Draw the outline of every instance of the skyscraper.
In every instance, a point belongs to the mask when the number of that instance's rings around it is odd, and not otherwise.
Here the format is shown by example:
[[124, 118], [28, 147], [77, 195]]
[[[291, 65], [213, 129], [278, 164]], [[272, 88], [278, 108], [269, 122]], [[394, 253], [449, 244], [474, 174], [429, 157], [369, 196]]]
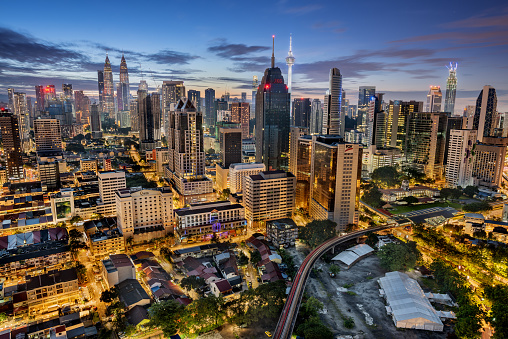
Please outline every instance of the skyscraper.
[[183, 81], [163, 81], [162, 90], [162, 101], [164, 107], [169, 107], [171, 103], [176, 103], [186, 95], [184, 83]]
[[26, 98], [26, 93], [14, 92], [13, 95], [13, 106], [14, 110], [13, 112], [15, 116], [18, 120], [19, 134], [21, 142], [22, 151], [28, 153], [30, 149], [30, 118]]
[[119, 82], [117, 86], [117, 100], [118, 110], [121, 111], [125, 110], [129, 110], [129, 94], [130, 96], [129, 79], [128, 70], [125, 58], [122, 53], [122, 57], [120, 67], [120, 71]]
[[63, 148], [62, 143], [61, 130], [60, 125], [60, 121], [56, 119], [38, 119], [34, 121], [34, 134], [35, 138], [36, 150], [39, 156], [43, 155], [48, 156], [62, 155]]
[[286, 61], [288, 68], [288, 92], [291, 93], [292, 89], [292, 66], [294, 65], [295, 61], [295, 59], [292, 53], [292, 37], [290, 34], [290, 42], [288, 56], [286, 57]]
[[388, 110], [386, 136], [386, 146], [399, 148], [400, 150], [404, 150], [406, 139], [406, 130], [407, 116], [413, 112], [423, 112], [423, 102], [414, 101], [404, 102], [406, 101], [394, 100], [396, 101], [389, 101]]
[[295, 98], [293, 101], [292, 120], [291, 125], [294, 126], [310, 128], [311, 110], [312, 107], [310, 98]]
[[72, 84], [62, 84], [62, 88], [63, 94], [65, 99], [73, 99], [73, 91]]
[[245, 92], [241, 92], [241, 102], [247, 102], [247, 93]]
[[315, 99], [312, 101], [311, 108], [310, 133], [313, 134], [319, 134], [322, 132], [323, 120], [323, 113], [321, 101], [319, 99]]
[[36, 111], [40, 112], [43, 111], [44, 111], [45, 107], [44, 86], [40, 85], [36, 85], [35, 87], [36, 99]]
[[483, 137], [496, 136], [497, 118], [497, 98], [496, 91], [493, 87], [489, 86], [484, 86], [477, 99], [476, 104], [475, 112], [473, 120], [473, 124], [472, 128], [478, 131], [478, 139], [481, 143]]
[[104, 81], [103, 104], [103, 112], [108, 114], [110, 118], [115, 119], [115, 109], [114, 94], [114, 90], [113, 75], [110, 60], [107, 54], [105, 61], [104, 68]]
[[376, 87], [374, 86], [360, 86], [359, 88], [358, 105], [358, 109], [363, 108], [367, 108], [368, 105], [372, 98], [375, 96], [376, 92]]
[[274, 46], [273, 42], [272, 50], [271, 67], [266, 69], [256, 95], [256, 162], [264, 163], [268, 170], [284, 169], [288, 168], [289, 139], [290, 127], [290, 95], [284, 81], [280, 68], [275, 67]]
[[197, 110], [197, 111], [202, 112], [201, 107], [201, 100], [200, 91], [194, 90], [188, 90], [187, 93], [187, 98], [191, 100], [195, 106]]
[[473, 166], [473, 148], [476, 143], [477, 137], [477, 130], [457, 129], [452, 129], [450, 132], [450, 137], [447, 142], [448, 146], [448, 152], [445, 175], [446, 181], [449, 186], [455, 187], [459, 186], [466, 187], [470, 185], [474, 185], [472, 174]]
[[147, 91], [142, 90], [138, 90], [138, 99], [137, 97], [138, 104], [139, 126], [139, 131], [140, 145], [142, 149], [153, 149], [157, 146], [156, 144], [160, 139], [160, 95], [154, 92], [150, 95]]
[[102, 134], [100, 113], [99, 106], [96, 104], [92, 104], [90, 107], [90, 128], [92, 136], [92, 138], [97, 139], [98, 139], [102, 138]]
[[98, 84], [99, 104], [99, 108], [100, 112], [102, 112], [104, 105], [104, 72], [100, 70], [97, 71], [98, 75]]
[[454, 110], [456, 94], [457, 84], [457, 78], [456, 74], [458, 65], [457, 63], [453, 64], [451, 61], [449, 67], [447, 67], [449, 71], [449, 75], [447, 79], [445, 98], [445, 104], [444, 111], [449, 113], [454, 114]]
[[242, 162], [242, 129], [238, 128], [220, 128], [219, 132], [221, 136], [220, 152], [221, 158], [222, 168], [228, 169], [231, 164], [240, 163]]
[[21, 142], [17, 117], [7, 110], [3, 109], [0, 112], [0, 126], [4, 151], [7, 156], [7, 172], [8, 178], [17, 179], [23, 179], [24, 176], [23, 169], [22, 153]]
[[256, 96], [259, 84], [258, 78], [255, 74], [253, 77], [252, 87], [251, 106], [251, 115], [250, 119], [254, 119], [256, 110], [255, 109], [256, 100]]
[[341, 113], [342, 91], [342, 76], [338, 68], [333, 68], [330, 70], [329, 81], [329, 89], [324, 98], [323, 121], [323, 126], [322, 133], [325, 135], [339, 135], [344, 136], [345, 128], [345, 117]]
[[205, 117], [204, 121], [206, 126], [209, 127], [214, 126], [216, 121], [215, 100], [215, 90], [211, 88], [209, 88], [205, 90]]
[[425, 112], [441, 112], [442, 110], [442, 93], [440, 89], [440, 86], [430, 86], [430, 88], [429, 92], [427, 96], [427, 103], [425, 108]]
[[8, 88], [8, 108], [11, 112], [15, 112], [14, 103], [14, 88]]
[[232, 116], [231, 122], [240, 124], [242, 132], [242, 139], [247, 139], [249, 136], [249, 129], [250, 111], [250, 107], [249, 103], [245, 102], [235, 102], [231, 104], [231, 118]]

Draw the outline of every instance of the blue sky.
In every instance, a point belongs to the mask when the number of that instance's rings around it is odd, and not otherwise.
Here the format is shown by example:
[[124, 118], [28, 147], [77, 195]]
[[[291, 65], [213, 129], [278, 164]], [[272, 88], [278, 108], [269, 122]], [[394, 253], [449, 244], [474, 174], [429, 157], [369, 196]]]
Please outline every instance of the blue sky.
[[140, 79], [140, 66], [152, 90], [164, 80], [184, 80], [188, 89], [214, 88], [220, 96], [226, 89], [234, 95], [250, 91], [252, 75], [260, 77], [270, 62], [272, 33], [276, 36], [276, 64], [287, 72], [284, 60], [289, 46], [289, 34], [293, 33], [293, 51], [296, 61], [293, 71], [293, 93], [295, 97], [321, 98], [326, 90], [329, 69], [336, 66], [341, 70], [346, 96], [356, 104], [358, 85], [375, 85], [378, 91], [385, 92], [385, 99], [410, 99], [423, 100], [430, 85], [440, 85], [444, 93], [447, 74], [446, 65], [451, 61], [459, 62], [456, 112], [468, 104], [473, 104], [483, 85], [489, 84], [496, 88], [499, 100], [498, 111], [508, 112], [508, 4], [504, 1], [451, 1], [438, 3], [405, 1], [316, 1], [269, 1], [194, 1], [190, 2], [154, 1], [143, 3], [139, 1], [53, 1], [45, 4], [39, 1], [4, 2], [1, 7], [3, 15], [0, 24], [0, 99], [5, 100], [7, 86], [33, 95], [34, 85], [55, 84], [59, 90], [62, 83], [72, 83], [75, 89], [82, 89], [92, 96], [97, 96], [96, 70], [102, 68], [106, 50], [117, 73], [123, 49], [129, 67], [131, 87], [135, 90]]

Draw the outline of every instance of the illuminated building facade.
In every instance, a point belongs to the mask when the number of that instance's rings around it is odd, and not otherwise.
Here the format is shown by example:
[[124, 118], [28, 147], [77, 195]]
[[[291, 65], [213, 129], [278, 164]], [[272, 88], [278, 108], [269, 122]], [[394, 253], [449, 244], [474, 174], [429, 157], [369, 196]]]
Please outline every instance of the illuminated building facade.
[[113, 75], [110, 61], [108, 56], [106, 56], [103, 74], [104, 78], [103, 107], [102, 110], [109, 115], [109, 118], [115, 119], [115, 109], [114, 94], [114, 90]]
[[450, 63], [449, 68], [448, 66], [449, 74], [447, 80], [445, 98], [445, 102], [444, 111], [449, 113], [454, 114], [454, 109], [456, 96], [457, 82], [457, 70], [458, 64]]

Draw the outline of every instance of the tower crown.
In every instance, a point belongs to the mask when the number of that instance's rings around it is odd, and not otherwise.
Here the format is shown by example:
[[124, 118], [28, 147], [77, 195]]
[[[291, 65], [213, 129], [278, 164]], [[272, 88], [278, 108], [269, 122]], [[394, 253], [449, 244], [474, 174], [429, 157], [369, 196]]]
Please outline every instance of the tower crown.
[[286, 62], [288, 66], [291, 66], [295, 63], [295, 59], [292, 52], [292, 37], [290, 34], [290, 43], [288, 55], [286, 58]]

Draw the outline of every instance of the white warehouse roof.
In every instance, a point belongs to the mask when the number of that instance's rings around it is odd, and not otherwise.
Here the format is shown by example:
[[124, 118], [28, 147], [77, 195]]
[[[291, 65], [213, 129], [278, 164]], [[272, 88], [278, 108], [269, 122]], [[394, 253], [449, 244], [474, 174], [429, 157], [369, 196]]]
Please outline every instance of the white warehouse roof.
[[443, 325], [438, 314], [432, 306], [417, 282], [404, 273], [398, 272], [390, 272], [378, 280], [382, 290], [381, 294], [385, 296], [388, 305], [387, 310], [391, 313], [396, 327], [427, 330], [434, 331], [443, 331]]
[[365, 244], [359, 244], [340, 253], [331, 260], [336, 261], [342, 261], [345, 265], [350, 266], [358, 260], [374, 251], [369, 245]]

